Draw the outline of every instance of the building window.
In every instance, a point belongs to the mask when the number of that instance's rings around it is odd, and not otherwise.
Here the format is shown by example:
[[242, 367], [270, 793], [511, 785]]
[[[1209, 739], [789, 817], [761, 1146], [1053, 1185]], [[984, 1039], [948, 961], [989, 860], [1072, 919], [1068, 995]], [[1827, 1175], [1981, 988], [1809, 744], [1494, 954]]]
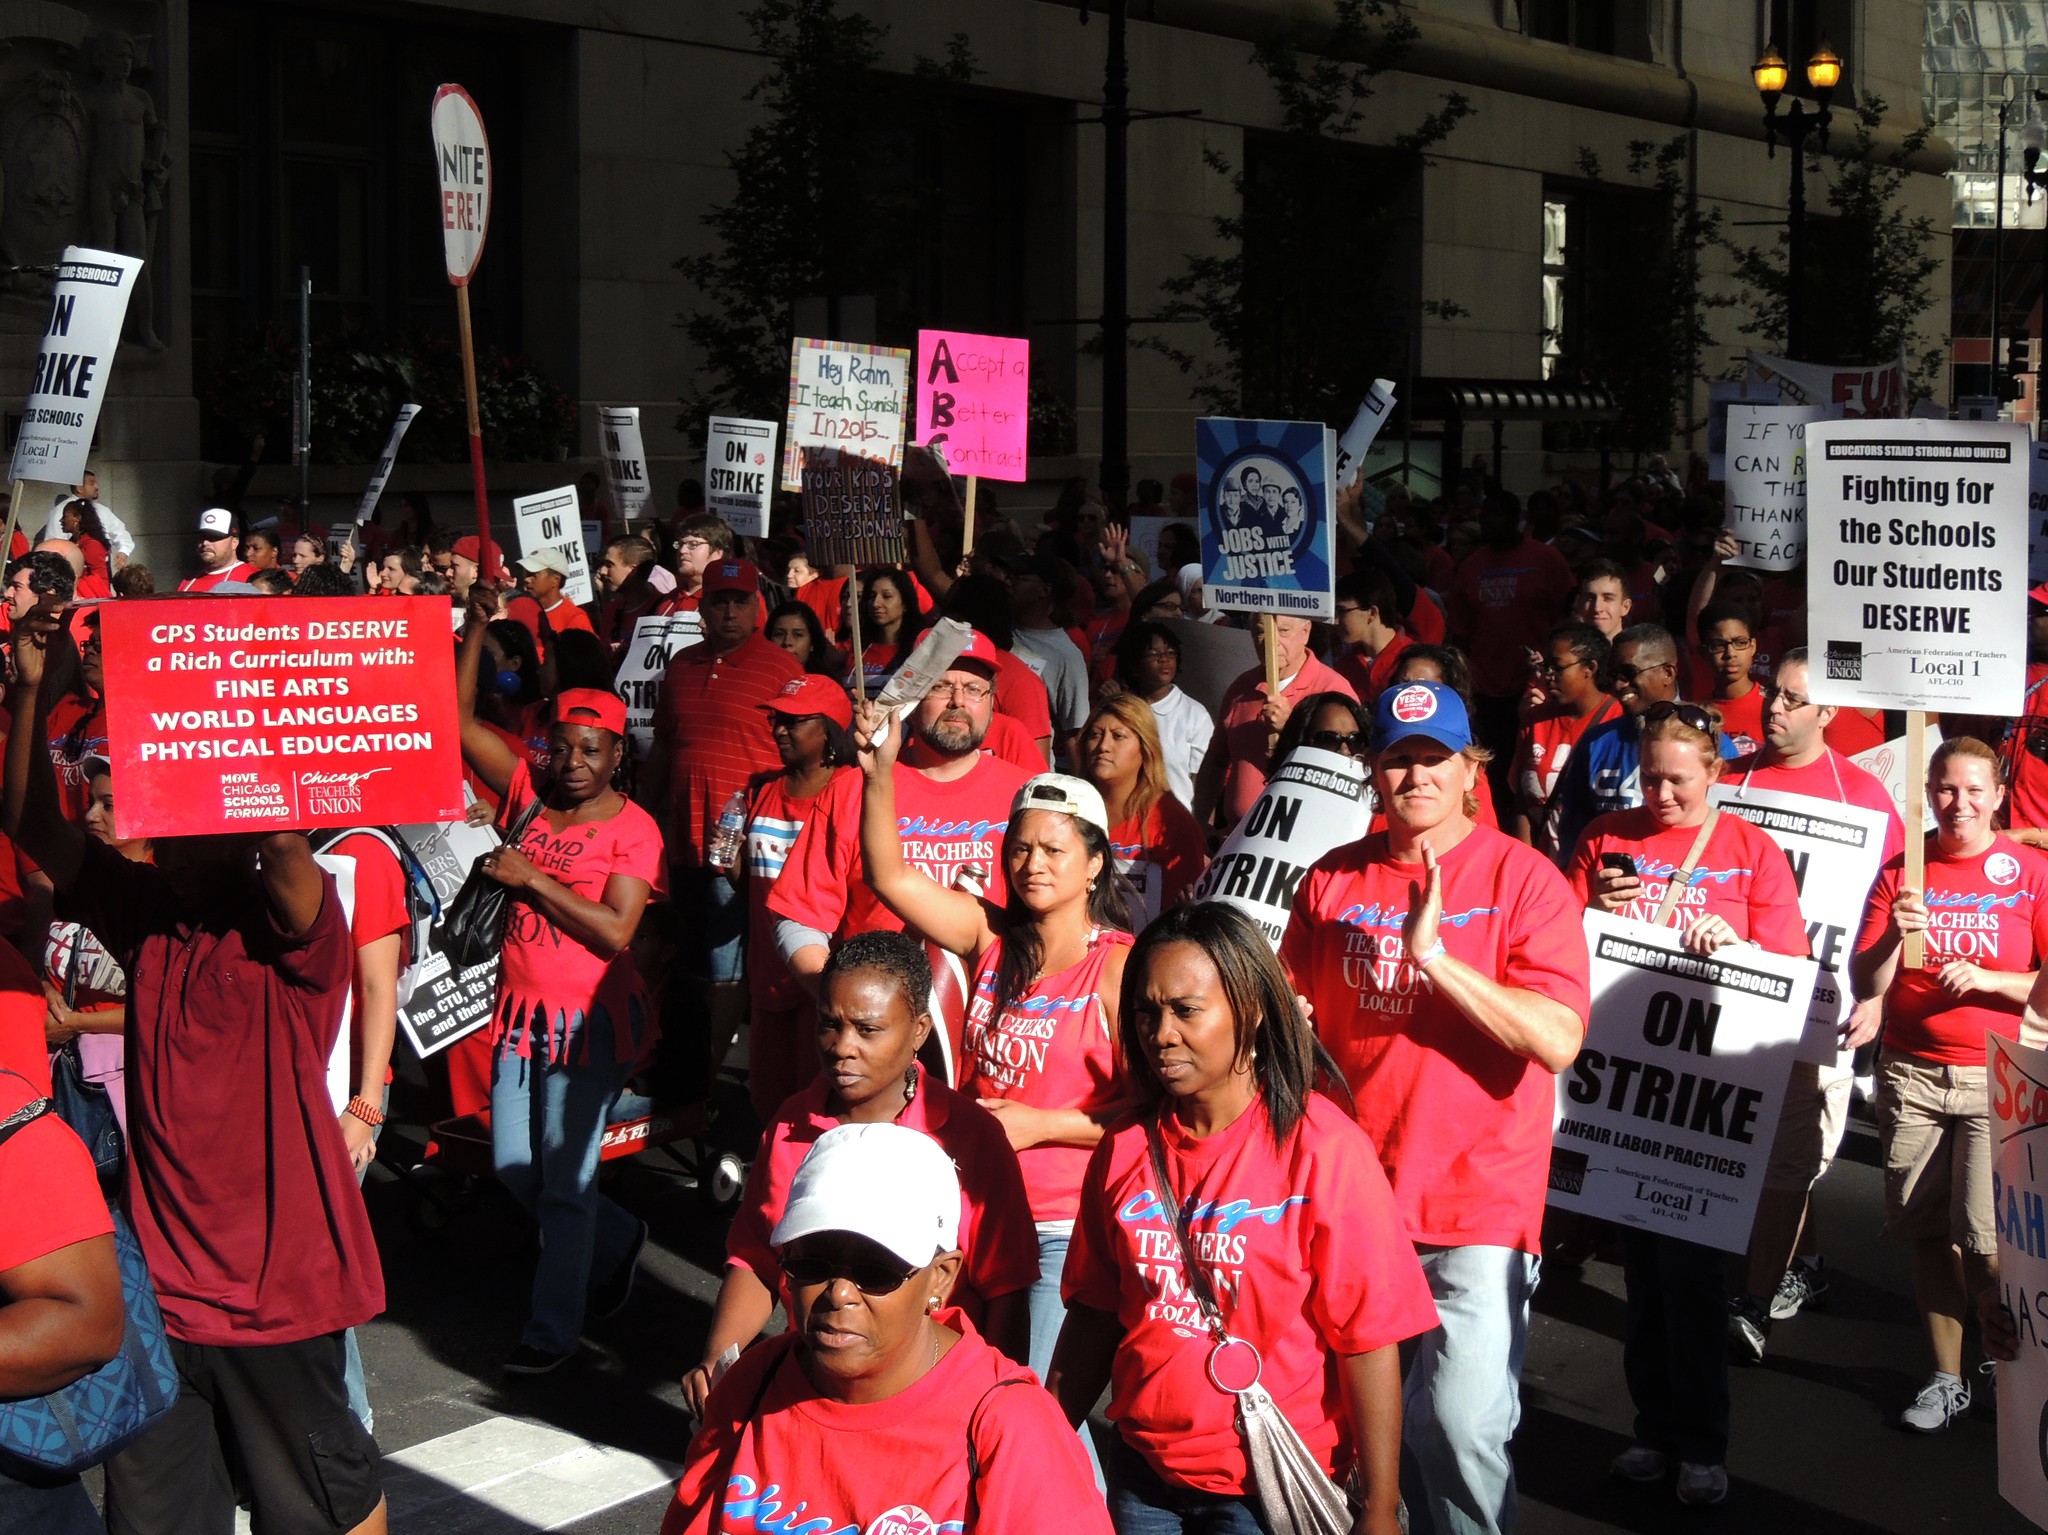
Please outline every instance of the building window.
[[1814, 94], [1805, 77], [1805, 64], [1824, 42], [1843, 59], [1841, 78], [1832, 96], [1836, 102], [1853, 102], [1857, 46], [1856, 0], [1759, 0], [1758, 54], [1767, 45], [1776, 45], [1790, 67], [1786, 94], [1811, 99]]
[[1664, 50], [1665, 0], [1503, 0], [1503, 24], [1520, 30], [1527, 36], [1589, 51], [1646, 62], [1660, 60]]
[[1542, 343], [1541, 378], [1554, 379], [1566, 351], [1568, 324], [1577, 316], [1567, 293], [1571, 277], [1569, 257], [1571, 225], [1569, 201], [1561, 197], [1543, 203], [1542, 304]]

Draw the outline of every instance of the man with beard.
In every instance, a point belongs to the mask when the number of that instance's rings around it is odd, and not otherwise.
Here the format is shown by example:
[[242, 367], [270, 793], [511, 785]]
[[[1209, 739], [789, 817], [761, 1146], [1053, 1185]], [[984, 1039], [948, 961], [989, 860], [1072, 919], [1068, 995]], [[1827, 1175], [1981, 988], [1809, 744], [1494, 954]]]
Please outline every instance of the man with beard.
[[[995, 648], [978, 630], [937, 684], [903, 721], [912, 736], [894, 770], [898, 824], [904, 858], [940, 884], [951, 886], [962, 869], [977, 864], [991, 899], [1000, 900], [1005, 882], [995, 875], [1012, 802], [1030, 773], [980, 750], [994, 709]], [[813, 993], [832, 941], [856, 933], [904, 927], [866, 884], [860, 844], [862, 787], [859, 775], [841, 775], [797, 839], [767, 907], [778, 926], [778, 943], [796, 979]]]

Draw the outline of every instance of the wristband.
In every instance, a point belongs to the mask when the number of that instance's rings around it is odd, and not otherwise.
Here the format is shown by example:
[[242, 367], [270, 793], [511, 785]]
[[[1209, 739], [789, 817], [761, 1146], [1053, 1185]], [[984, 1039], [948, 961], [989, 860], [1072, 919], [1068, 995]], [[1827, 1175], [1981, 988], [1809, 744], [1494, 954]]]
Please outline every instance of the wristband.
[[385, 1122], [385, 1114], [361, 1096], [352, 1096], [345, 1108], [344, 1112], [373, 1128], [380, 1126]]
[[1427, 965], [1446, 954], [1447, 950], [1444, 942], [1440, 937], [1427, 949], [1412, 958], [1414, 966], [1418, 971], [1426, 969]]

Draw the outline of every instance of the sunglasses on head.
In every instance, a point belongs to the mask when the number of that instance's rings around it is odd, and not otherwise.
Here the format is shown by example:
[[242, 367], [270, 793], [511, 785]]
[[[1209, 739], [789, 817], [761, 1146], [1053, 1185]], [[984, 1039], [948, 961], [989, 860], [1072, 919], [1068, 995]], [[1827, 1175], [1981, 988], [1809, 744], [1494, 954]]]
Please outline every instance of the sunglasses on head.
[[1643, 713], [1642, 718], [1645, 723], [1656, 723], [1668, 718], [1676, 717], [1683, 723], [1699, 731], [1710, 733], [1714, 732], [1712, 717], [1698, 705], [1675, 701], [1661, 701], [1652, 705]]
[[865, 1295], [878, 1296], [890, 1294], [901, 1287], [917, 1270], [878, 1259], [840, 1258], [821, 1256], [804, 1257], [785, 1255], [781, 1263], [782, 1271], [793, 1284], [804, 1286], [829, 1283], [836, 1278], [846, 1278]]

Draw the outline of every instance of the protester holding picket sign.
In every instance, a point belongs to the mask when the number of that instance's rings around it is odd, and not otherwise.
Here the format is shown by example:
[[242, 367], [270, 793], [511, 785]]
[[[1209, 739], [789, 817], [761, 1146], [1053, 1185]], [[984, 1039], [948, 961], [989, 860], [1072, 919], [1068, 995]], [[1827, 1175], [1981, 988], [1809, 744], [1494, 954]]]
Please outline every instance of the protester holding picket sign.
[[[1914, 1291], [1933, 1361], [1933, 1374], [1898, 1420], [1902, 1428], [1937, 1433], [1970, 1408], [1971, 1390], [1962, 1372], [1964, 1321], [1969, 1309], [1997, 1306], [1997, 1213], [1994, 1209], [1985, 1044], [1986, 1032], [2015, 1039], [2030, 990], [2048, 952], [2048, 858], [1996, 831], [1995, 818], [2006, 797], [1998, 753], [1972, 736], [1943, 741], [1929, 761], [1925, 790], [1937, 824], [1925, 847], [1924, 889], [1906, 887], [1902, 856], [1887, 861], [1866, 907], [1851, 969], [1858, 998], [1884, 997], [1884, 1036], [1877, 1106], [1885, 1169], [1886, 1235], [1913, 1243]], [[1901, 964], [1902, 941], [1909, 932], [1924, 935], [1924, 963], [1916, 970]], [[1860, 1030], [1847, 1042], [1868, 1042]]]
[[[1644, 713], [1639, 743], [1642, 806], [1597, 818], [1586, 828], [1568, 869], [1574, 895], [1588, 908], [1678, 930], [1687, 951], [1707, 955], [1730, 944], [1753, 943], [1772, 952], [1804, 957], [1809, 947], [1790, 866], [1767, 832], [1708, 803], [1708, 789], [1721, 772], [1719, 716], [1699, 705], [1663, 703]], [[1643, 1483], [1661, 1481], [1677, 1463], [1676, 1495], [1683, 1504], [1712, 1505], [1726, 1498], [1729, 1419], [1726, 1304], [1720, 1251], [1668, 1234], [1626, 1226], [1622, 1232], [1628, 1307], [1623, 1366], [1636, 1409], [1635, 1443], [1610, 1464], [1616, 1478]]]
[[464, 758], [500, 799], [499, 826], [507, 842], [478, 861], [485, 875], [514, 893], [489, 1036], [494, 1055], [491, 1103], [493, 1162], [498, 1177], [540, 1223], [544, 1243], [534, 1279], [531, 1316], [504, 1369], [519, 1375], [555, 1370], [577, 1350], [585, 1313], [603, 1319], [625, 1306], [647, 1227], [599, 1193], [596, 1177], [608, 1111], [658, 1032], [654, 1004], [629, 948], [651, 897], [665, 885], [660, 828], [616, 786], [624, 758], [625, 708], [615, 694], [572, 688], [557, 695], [545, 789], [536, 788], [527, 760], [475, 717], [475, 702], [489, 609], [488, 590], [478, 587], [456, 663]]
[[867, 880], [881, 900], [914, 931], [976, 965], [964, 1046], [962, 1089], [996, 1114], [1020, 1156], [1039, 1238], [1041, 1276], [1031, 1295], [1031, 1364], [1044, 1378], [1064, 1310], [1058, 1289], [1089, 1151], [1127, 1100], [1113, 1043], [1118, 989], [1132, 937], [1101, 796], [1091, 784], [1064, 775], [1044, 773], [1022, 784], [1011, 807], [999, 862], [1007, 899], [1000, 905], [939, 884], [905, 859], [898, 830], [895, 764], [902, 728], [869, 702], [857, 714], [856, 735], [865, 787], [860, 838]]
[[[1285, 616], [1274, 619], [1270, 634], [1277, 653], [1278, 692], [1268, 697], [1266, 665], [1251, 667], [1232, 682], [1223, 699], [1219, 722], [1196, 782], [1194, 812], [1205, 826], [1215, 817], [1226, 827], [1235, 825], [1263, 792], [1270, 765], [1270, 744], [1295, 707], [1309, 695], [1332, 691], [1356, 696], [1350, 682], [1310, 653], [1313, 627], [1309, 619]], [[1262, 653], [1269, 639], [1263, 623], [1253, 632]]]
[[1105, 1458], [1113, 1521], [1121, 1535], [1173, 1531], [1254, 1533], [1269, 1528], [1251, 1468], [1231, 1389], [1256, 1379], [1322, 1471], [1343, 1484], [1354, 1472], [1364, 1511], [1349, 1528], [1362, 1533], [1400, 1530], [1401, 1343], [1437, 1326], [1437, 1314], [1378, 1159], [1354, 1118], [1340, 1071], [1320, 1047], [1265, 936], [1242, 912], [1214, 902], [1178, 907], [1145, 929], [1124, 975], [1118, 1035], [1139, 1106], [1107, 1133], [1087, 1167], [1064, 1288], [1070, 1306], [1048, 1382], [1072, 1421], [1082, 1423], [1107, 1383], [1117, 1435]]
[[1087, 717], [1077, 743], [1078, 769], [1103, 796], [1118, 873], [1130, 883], [1137, 908], [1132, 918], [1138, 926], [1181, 902], [1199, 878], [1208, 862], [1205, 839], [1191, 813], [1169, 791], [1165, 760], [1151, 709], [1145, 701], [1126, 692], [1098, 703]]

